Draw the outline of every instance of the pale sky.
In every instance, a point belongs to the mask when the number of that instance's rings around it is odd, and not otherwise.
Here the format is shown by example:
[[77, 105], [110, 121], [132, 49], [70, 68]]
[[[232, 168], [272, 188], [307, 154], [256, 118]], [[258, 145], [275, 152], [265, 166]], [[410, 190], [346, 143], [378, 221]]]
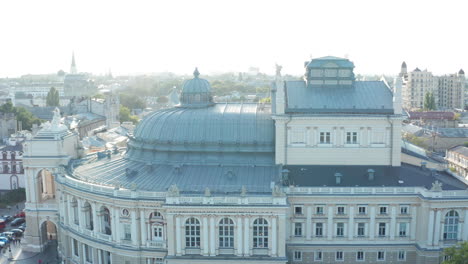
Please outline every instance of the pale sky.
[[259, 67], [262, 72], [273, 74], [275, 62], [282, 65], [284, 74], [303, 74], [303, 62], [312, 57], [331, 55], [342, 57], [346, 55], [356, 64], [356, 73], [373, 74], [396, 74], [403, 60], [407, 62], [410, 71], [416, 67], [429, 70], [437, 74], [457, 72], [461, 67], [468, 71], [468, 2], [463, 0], [426, 1], [374, 0], [365, 1], [335, 0], [282, 1], [228, 0], [207, 1], [203, 0], [181, 1], [170, 0], [160, 1], [149, 1], [84, 0], [80, 1], [52, 0], [9, 1], [1, 0], [0, 5], [0, 77], [13, 77], [29, 73], [35, 74], [56, 72], [60, 69], [69, 71], [72, 51], [75, 51], [78, 70], [101, 74], [111, 69], [114, 75], [168, 71], [185, 74], [191, 74], [196, 65], [202, 73], [230, 71], [247, 71], [249, 66]]

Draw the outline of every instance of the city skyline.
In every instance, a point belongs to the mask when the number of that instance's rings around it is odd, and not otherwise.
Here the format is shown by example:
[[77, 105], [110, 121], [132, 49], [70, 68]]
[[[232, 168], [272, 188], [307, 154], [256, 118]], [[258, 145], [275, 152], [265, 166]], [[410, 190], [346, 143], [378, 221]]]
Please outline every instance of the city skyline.
[[417, 67], [431, 71], [435, 74], [456, 73], [468, 60], [468, 53], [461, 52], [468, 42], [461, 36], [465, 4], [458, 0], [442, 6], [435, 2], [417, 1], [395, 1], [377, 4], [371, 1], [360, 1], [356, 4], [343, 1], [328, 1], [324, 3], [312, 3], [297, 1], [290, 5], [285, 5], [280, 2], [214, 2], [206, 1], [188, 2], [182, 1], [160, 2], [139, 1], [135, 4], [104, 1], [69, 6], [58, 1], [47, 1], [39, 3], [30, 0], [27, 8], [16, 2], [1, 3], [3, 10], [9, 10], [0, 19], [1, 25], [11, 25], [4, 27], [4, 34], [7, 38], [0, 49], [0, 77], [15, 77], [26, 74], [37, 74], [52, 73], [61, 69], [68, 72], [73, 50], [76, 55], [78, 70], [98, 74], [106, 73], [110, 68], [115, 75], [170, 71], [179, 74], [190, 74], [196, 65], [202, 74], [232, 71], [246, 71], [251, 66], [259, 67], [262, 72], [273, 75], [276, 62], [283, 66], [283, 74], [303, 74], [303, 64], [296, 62], [329, 55], [347, 57], [356, 62], [356, 74], [397, 74], [402, 61], [407, 61], [409, 71]]

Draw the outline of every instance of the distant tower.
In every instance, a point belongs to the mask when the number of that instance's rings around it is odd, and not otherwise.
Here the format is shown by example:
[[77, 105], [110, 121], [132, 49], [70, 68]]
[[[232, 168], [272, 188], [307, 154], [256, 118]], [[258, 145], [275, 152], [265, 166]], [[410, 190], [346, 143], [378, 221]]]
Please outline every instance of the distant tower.
[[399, 77], [403, 77], [407, 76], [407, 67], [406, 62], [403, 61], [402, 65], [401, 66], [401, 70], [399, 74]]
[[78, 73], [75, 61], [74, 52], [72, 54], [72, 61], [70, 69], [70, 74], [76, 74]]

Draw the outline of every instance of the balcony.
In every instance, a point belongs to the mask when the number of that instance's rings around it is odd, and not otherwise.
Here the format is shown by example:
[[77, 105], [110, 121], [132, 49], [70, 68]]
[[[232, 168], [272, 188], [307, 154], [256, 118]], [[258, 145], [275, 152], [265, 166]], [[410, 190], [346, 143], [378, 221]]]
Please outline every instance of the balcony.
[[105, 234], [101, 233], [97, 232], [99, 233], [96, 233], [96, 237], [101, 240], [104, 240], [110, 242], [112, 241], [112, 236], [110, 235]]

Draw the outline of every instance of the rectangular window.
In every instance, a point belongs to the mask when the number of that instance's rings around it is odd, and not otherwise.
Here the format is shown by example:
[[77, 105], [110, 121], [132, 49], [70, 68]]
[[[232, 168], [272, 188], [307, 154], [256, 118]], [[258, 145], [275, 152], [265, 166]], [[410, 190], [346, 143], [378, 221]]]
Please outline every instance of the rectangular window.
[[161, 226], [154, 226], [153, 229], [153, 239], [156, 240], [162, 240], [163, 238], [163, 227]]
[[404, 215], [408, 214], [409, 209], [408, 206], [401, 206], [400, 209], [400, 214], [404, 214]]
[[357, 233], [358, 237], [364, 237], [365, 235], [365, 223], [358, 223], [358, 228]]
[[407, 223], [399, 223], [399, 236], [402, 237], [406, 237], [407, 235]]
[[93, 259], [92, 256], [92, 248], [90, 246], [86, 245], [84, 245], [85, 257], [86, 262], [90, 263], [94, 262], [91, 260]]
[[387, 214], [387, 207], [385, 206], [380, 206], [379, 209], [379, 213], [382, 214]]
[[406, 252], [401, 250], [398, 252], [398, 260], [401, 261], [405, 261], [406, 259]]
[[343, 261], [344, 259], [343, 254], [344, 256], [343, 251], [337, 251], [336, 254], [336, 261]]
[[294, 209], [294, 213], [297, 215], [302, 215], [303, 213], [303, 207], [301, 206], [295, 206]]
[[358, 143], [357, 136], [357, 132], [347, 132], [346, 135], [346, 143], [349, 144], [356, 144]]
[[320, 144], [330, 144], [331, 142], [331, 133], [329, 132], [320, 132]]
[[337, 223], [336, 235], [339, 237], [345, 236], [344, 235], [344, 223]]
[[337, 214], [343, 215], [344, 213], [345, 215], [345, 208], [343, 206], [339, 206], [338, 208], [337, 206]]
[[316, 207], [316, 214], [322, 215], [324, 211], [323, 212], [323, 207]]
[[297, 237], [301, 237], [302, 235], [302, 223], [295, 223], [294, 235]]
[[384, 237], [386, 234], [386, 223], [379, 223], [378, 235], [382, 237]]
[[74, 239], [72, 240], [73, 242], [73, 251], [74, 255], [78, 257], [79, 256], [79, 252], [78, 241]]
[[302, 259], [302, 252], [300, 251], [294, 251], [294, 261], [301, 261]]
[[358, 213], [362, 215], [365, 214], [366, 214], [366, 207], [364, 206], [359, 206], [358, 211]]
[[131, 228], [130, 224], [125, 224], [123, 225], [124, 229], [124, 240], [131, 240]]
[[301, 130], [291, 130], [291, 139], [290, 137], [291, 142], [289, 143], [294, 144], [305, 144], [305, 131]]
[[356, 260], [359, 261], [363, 261], [365, 260], [364, 256], [364, 252], [362, 251], [358, 251], [356, 256]]
[[323, 223], [316, 223], [315, 234], [315, 236], [320, 237], [324, 236], [323, 235]]
[[320, 251], [316, 251], [318, 252], [315, 252], [314, 256], [314, 260], [317, 261], [322, 261], [323, 257], [322, 259], [322, 252]]
[[385, 259], [385, 252], [383, 251], [378, 251], [377, 258], [378, 261], [384, 261]]

